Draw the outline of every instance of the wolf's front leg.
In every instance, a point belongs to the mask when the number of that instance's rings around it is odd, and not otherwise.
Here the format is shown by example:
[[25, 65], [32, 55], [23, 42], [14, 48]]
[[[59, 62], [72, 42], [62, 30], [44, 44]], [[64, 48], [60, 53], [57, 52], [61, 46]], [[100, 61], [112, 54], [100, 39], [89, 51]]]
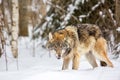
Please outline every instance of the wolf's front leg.
[[86, 58], [90, 64], [91, 64], [93, 68], [98, 67], [97, 63], [96, 62], [95, 58], [91, 51], [85, 55]]
[[73, 62], [72, 69], [77, 70], [78, 70], [79, 66], [80, 58], [80, 54], [78, 53], [76, 53], [73, 58]]
[[68, 69], [69, 64], [70, 60], [70, 58], [64, 58], [62, 68], [62, 70], [64, 70]]

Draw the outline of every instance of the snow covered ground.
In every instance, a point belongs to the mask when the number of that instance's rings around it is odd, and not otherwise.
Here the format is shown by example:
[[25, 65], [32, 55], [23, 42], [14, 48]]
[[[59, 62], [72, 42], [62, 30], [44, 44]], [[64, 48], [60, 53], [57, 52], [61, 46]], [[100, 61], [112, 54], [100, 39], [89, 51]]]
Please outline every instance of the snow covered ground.
[[57, 60], [53, 53], [50, 58], [49, 53], [48, 51], [44, 49], [39, 46], [36, 47], [36, 56], [34, 57], [32, 57], [33, 53], [33, 50], [29, 43], [24, 41], [21, 41], [21, 43], [19, 43], [19, 49], [18, 66], [18, 71], [17, 68], [17, 60], [15, 59], [10, 55], [11, 53], [9, 48], [7, 48], [7, 53], [8, 53], [7, 57], [8, 61], [8, 71], [6, 71], [4, 55], [0, 58], [0, 80], [120, 80], [120, 59], [116, 60], [112, 60], [113, 64], [114, 64], [114, 68], [106, 67], [98, 67], [94, 69], [92, 69], [91, 65], [87, 62], [85, 58], [83, 57], [80, 62], [79, 70], [72, 70], [71, 67], [67, 70], [62, 71], [61, 68], [62, 64], [62, 60]]

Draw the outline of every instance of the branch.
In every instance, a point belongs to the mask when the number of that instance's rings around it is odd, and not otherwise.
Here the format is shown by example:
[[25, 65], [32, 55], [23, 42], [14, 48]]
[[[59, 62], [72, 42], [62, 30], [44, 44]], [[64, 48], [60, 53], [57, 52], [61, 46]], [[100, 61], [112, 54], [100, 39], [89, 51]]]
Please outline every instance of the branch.
[[[50, 1], [47, 1], [46, 4], [47, 4], [53, 7], [49, 10], [52, 11], [52, 8], [54, 8], [57, 9], [59, 14], [64, 14], [62, 12], [64, 12], [65, 14], [68, 14], [69, 12], [65, 10], [63, 8], [57, 5], [57, 6], [55, 4], [52, 4]], [[44, 18], [46, 17], [43, 18], [40, 24], [37, 27], [34, 28], [33, 32], [35, 32], [38, 28], [40, 28], [40, 26], [46, 21]], [[71, 17], [73, 17], [73, 19], [75, 19], [79, 23], [81, 22], [77, 19], [77, 17], [72, 14], [71, 14]], [[63, 11], [61, 12], [61, 11]], [[51, 13], [51, 12], [50, 13]]]
[[[59, 14], [60, 12], [62, 15], [61, 11], [67, 14], [68, 13], [70, 13], [66, 10], [65, 10], [59, 6], [57, 4], [57, 6], [53, 4], [49, 1], [48, 0], [47, 4], [59, 10]], [[73, 17], [79, 24], [80, 22], [77, 18], [77, 17], [72, 14], [71, 13], [71, 17]]]

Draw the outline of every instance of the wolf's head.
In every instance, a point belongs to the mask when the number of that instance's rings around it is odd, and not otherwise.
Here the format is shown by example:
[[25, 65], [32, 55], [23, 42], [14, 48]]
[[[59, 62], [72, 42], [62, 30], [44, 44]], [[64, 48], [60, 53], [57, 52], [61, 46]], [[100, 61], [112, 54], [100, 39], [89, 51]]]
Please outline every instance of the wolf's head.
[[46, 45], [46, 47], [50, 50], [55, 50], [56, 54], [56, 56], [59, 60], [61, 57], [65, 57], [70, 51], [69, 45], [67, 41], [66, 40], [66, 33], [67, 35], [66, 31], [62, 30], [60, 30], [55, 32], [52, 34], [53, 33], [49, 33], [49, 39]]

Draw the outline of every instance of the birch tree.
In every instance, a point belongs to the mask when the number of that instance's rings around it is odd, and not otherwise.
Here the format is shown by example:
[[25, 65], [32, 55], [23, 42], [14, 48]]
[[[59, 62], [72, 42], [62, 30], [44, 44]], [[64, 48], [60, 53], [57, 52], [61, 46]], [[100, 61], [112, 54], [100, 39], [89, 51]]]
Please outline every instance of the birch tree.
[[4, 45], [5, 41], [3, 33], [3, 30], [2, 32], [4, 25], [3, 17], [3, 13], [2, 8], [3, 10], [2, 4], [0, 4], [0, 58], [1, 56], [4, 52], [3, 53], [4, 49]]
[[11, 31], [11, 15], [12, 11], [11, 13], [12, 9], [11, 11], [12, 7], [12, 6], [11, 2], [12, 4], [11, 0], [2, 0], [2, 10], [4, 23], [4, 28], [8, 28], [7, 29], [9, 35]]
[[17, 58], [18, 56], [18, 40], [17, 42], [18, 36], [18, 32], [19, 18], [19, 11], [18, 4], [18, 0], [12, 0], [12, 32], [11, 33], [12, 35], [11, 48], [14, 58]]

